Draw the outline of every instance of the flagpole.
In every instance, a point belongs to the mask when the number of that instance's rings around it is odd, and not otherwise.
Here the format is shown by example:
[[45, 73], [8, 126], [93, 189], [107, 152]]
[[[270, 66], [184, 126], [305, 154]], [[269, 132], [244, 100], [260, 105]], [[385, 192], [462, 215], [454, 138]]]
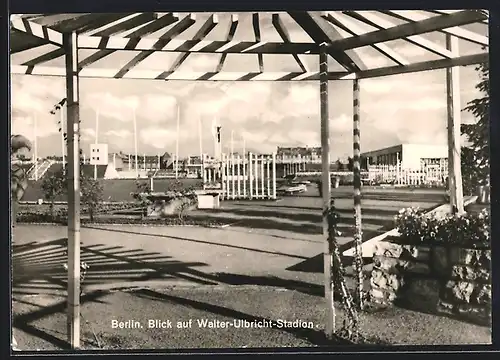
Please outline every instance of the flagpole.
[[231, 157], [234, 153], [234, 130], [231, 130], [230, 147]]
[[60, 114], [60, 118], [61, 138], [61, 144], [62, 154], [62, 158], [63, 170], [65, 167], [65, 149], [64, 130], [64, 106], [65, 105], [61, 106]]
[[176, 142], [176, 150], [175, 169], [175, 177], [177, 180], [178, 176], [178, 172], [179, 148], [179, 141], [180, 121], [180, 106], [178, 102], [177, 104], [177, 123]]
[[199, 116], [198, 120], [198, 124], [199, 140], [199, 146], [200, 156], [200, 160], [201, 162], [203, 158], [203, 154], [202, 137], [202, 126], [201, 119]]
[[37, 121], [37, 115], [38, 114], [34, 113], [34, 147], [35, 167], [35, 180], [38, 181], [38, 148]]
[[138, 172], [138, 159], [137, 132], [137, 126], [136, 111], [135, 106], [133, 110], [134, 134], [134, 138], [135, 158], [135, 167], [136, 177], [137, 179], [139, 175]]
[[[99, 117], [99, 110], [96, 110], [95, 128], [95, 143], [97, 146], [98, 142], [98, 135]], [[97, 180], [97, 164], [94, 164], [94, 180]]]

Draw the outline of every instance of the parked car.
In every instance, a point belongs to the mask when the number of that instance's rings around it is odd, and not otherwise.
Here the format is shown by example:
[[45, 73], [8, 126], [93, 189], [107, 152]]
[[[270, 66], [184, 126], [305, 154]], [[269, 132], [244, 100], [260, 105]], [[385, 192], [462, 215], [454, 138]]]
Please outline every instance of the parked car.
[[291, 182], [283, 185], [277, 189], [277, 193], [284, 195], [292, 195], [300, 193], [303, 193], [307, 191], [307, 186], [304, 184]]

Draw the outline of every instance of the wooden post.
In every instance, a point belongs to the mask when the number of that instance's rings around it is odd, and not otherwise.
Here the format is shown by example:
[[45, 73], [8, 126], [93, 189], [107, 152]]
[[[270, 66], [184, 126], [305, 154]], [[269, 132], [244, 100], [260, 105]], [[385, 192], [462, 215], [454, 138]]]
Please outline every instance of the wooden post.
[[248, 158], [248, 163], [249, 181], [249, 196], [250, 200], [253, 199], [253, 158], [253, 154], [250, 152], [249, 151]]
[[[461, 161], [461, 146], [460, 141], [461, 133], [460, 129], [461, 123], [460, 84], [459, 79], [460, 78], [459, 67], [457, 66], [450, 68], [446, 68], [447, 108], [448, 119], [447, 124], [448, 146], [448, 166], [449, 180], [450, 202], [452, 212], [456, 212], [460, 214], [464, 212], [463, 189], [462, 184]], [[458, 57], [459, 51], [459, 41], [457, 37], [446, 34], [446, 48]]]
[[236, 167], [237, 185], [237, 198], [240, 199], [241, 195], [241, 178], [240, 180], [241, 173], [240, 169], [241, 161], [240, 155], [238, 153], [236, 160]]
[[254, 171], [253, 169], [255, 181], [255, 198], [258, 199], [259, 197], [259, 177], [258, 164], [258, 160], [259, 158], [257, 154], [255, 156], [254, 167]]
[[276, 191], [276, 153], [273, 153], [272, 156], [272, 176], [273, 194], [273, 199], [275, 199], [277, 198]]
[[236, 194], [235, 187], [236, 183], [235, 182], [235, 161], [234, 154], [231, 153], [230, 157], [231, 169], [231, 174], [232, 192], [232, 199], [235, 199]]
[[264, 155], [261, 155], [260, 158], [261, 162], [260, 164], [261, 182], [261, 193], [262, 199], [265, 199], [265, 171], [264, 173], [265, 168], [264, 165], [265, 159]]
[[363, 268], [362, 245], [362, 227], [361, 192], [360, 142], [360, 95], [359, 80], [355, 79], [353, 82], [353, 159], [354, 191], [353, 195], [355, 218], [355, 228], [354, 237], [355, 251], [354, 264], [353, 268], [356, 273], [356, 289], [358, 297], [358, 305], [361, 310], [363, 307]]
[[153, 176], [150, 176], [150, 189], [152, 193], [154, 190], [154, 185]]
[[247, 155], [244, 151], [243, 156], [243, 165], [242, 169], [243, 175], [243, 196], [246, 200], [247, 196], [246, 186], [247, 182], [247, 173], [246, 169], [247, 163]]
[[65, 53], [67, 105], [68, 171], [68, 248], [67, 317], [67, 329], [68, 340], [73, 349], [80, 348], [80, 141], [79, 87], [78, 66], [78, 55], [77, 32], [63, 34], [63, 41]]
[[266, 158], [266, 166], [267, 190], [267, 197], [270, 198], [271, 198], [271, 183], [270, 164], [270, 159], [268, 155]]
[[334, 287], [332, 271], [333, 263], [333, 249], [331, 249], [328, 239], [328, 211], [330, 207], [331, 195], [331, 191], [330, 176], [329, 172], [330, 168], [330, 136], [329, 127], [328, 68], [328, 62], [326, 48], [326, 43], [320, 45], [319, 63], [320, 73], [320, 108], [321, 122], [322, 174], [323, 219], [323, 233], [326, 237], [324, 245], [324, 275], [325, 291], [326, 309], [325, 334], [328, 339], [332, 339], [335, 329]]

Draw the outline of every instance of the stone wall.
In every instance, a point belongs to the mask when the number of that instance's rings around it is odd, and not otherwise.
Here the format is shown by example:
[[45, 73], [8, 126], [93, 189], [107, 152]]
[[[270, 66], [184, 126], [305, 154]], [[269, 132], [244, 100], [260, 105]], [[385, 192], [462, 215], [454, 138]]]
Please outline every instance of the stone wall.
[[467, 318], [481, 323], [490, 322], [491, 314], [491, 286], [490, 282], [491, 266], [491, 249], [471, 249], [454, 246], [447, 247], [432, 245], [412, 245], [399, 238], [394, 238], [389, 240], [378, 243], [375, 248], [374, 265], [370, 281], [370, 297], [373, 302], [383, 305], [389, 305], [395, 303], [403, 304], [413, 309], [436, 313], [446, 313], [454, 316]]

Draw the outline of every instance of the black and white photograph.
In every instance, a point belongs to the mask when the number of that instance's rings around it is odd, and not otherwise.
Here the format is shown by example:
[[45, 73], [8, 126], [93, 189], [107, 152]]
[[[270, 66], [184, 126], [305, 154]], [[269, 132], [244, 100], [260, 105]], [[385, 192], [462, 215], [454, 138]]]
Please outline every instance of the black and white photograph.
[[178, 12], [10, 14], [11, 266], [12, 285], [11, 346], [13, 353], [72, 350], [142, 350], [315, 348], [341, 346], [457, 345], [492, 344], [491, 306], [489, 56], [488, 11], [470, 10], [362, 10], [254, 12]]

